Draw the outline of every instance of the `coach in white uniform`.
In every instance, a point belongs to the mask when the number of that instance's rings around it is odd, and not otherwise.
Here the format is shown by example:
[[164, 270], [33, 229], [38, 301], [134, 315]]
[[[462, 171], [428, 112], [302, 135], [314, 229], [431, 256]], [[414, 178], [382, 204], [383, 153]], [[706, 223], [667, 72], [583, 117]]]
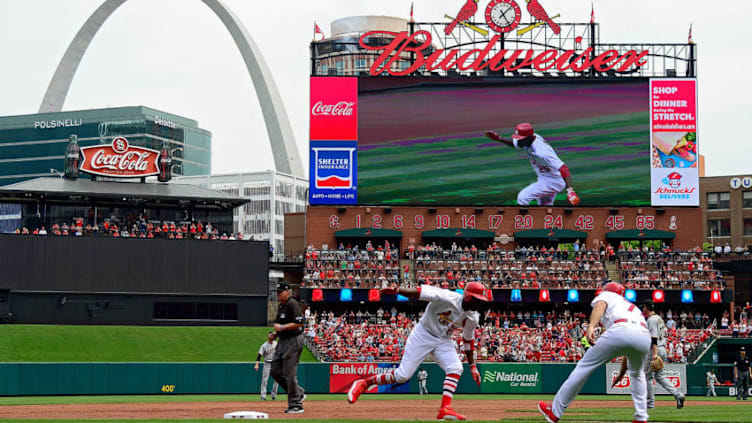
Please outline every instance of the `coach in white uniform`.
[[464, 416], [451, 409], [451, 401], [463, 370], [462, 364], [456, 351], [452, 336], [455, 329], [462, 329], [463, 349], [471, 369], [473, 380], [480, 386], [481, 376], [474, 362], [474, 337], [479, 318], [477, 310], [480, 304], [488, 300], [485, 296], [485, 287], [479, 282], [471, 282], [466, 285], [463, 294], [423, 284], [418, 288], [406, 288], [394, 287], [382, 289], [382, 294], [396, 294], [429, 302], [423, 315], [408, 337], [399, 367], [385, 373], [354, 381], [348, 393], [348, 401], [353, 404], [371, 385], [383, 385], [408, 382], [421, 363], [429, 353], [446, 374], [443, 386], [442, 401], [437, 420], [466, 420]]
[[[593, 346], [588, 350], [567, 379], [558, 391], [551, 405], [541, 401], [537, 408], [549, 423], [556, 423], [578, 394], [593, 371], [618, 356], [625, 355], [631, 380], [631, 391], [635, 410], [634, 423], [642, 423], [648, 421], [645, 369], [646, 360], [651, 345], [651, 341], [646, 322], [639, 308], [624, 298], [625, 288], [619, 283], [609, 282], [591, 303], [593, 310], [591, 314], [586, 336]], [[606, 332], [595, 340], [595, 330], [600, 320]]]
[[570, 171], [566, 165], [558, 156], [554, 149], [547, 143], [543, 137], [535, 133], [533, 127], [530, 123], [520, 123], [516, 128], [511, 140], [500, 137], [497, 133], [490, 131], [484, 133], [488, 138], [525, 151], [530, 161], [532, 167], [538, 178], [537, 181], [527, 186], [518, 193], [517, 201], [518, 205], [526, 206], [537, 199], [539, 206], [552, 206], [558, 193], [567, 188], [567, 198], [570, 204], [575, 206], [579, 204], [580, 200], [572, 186]]
[[647, 359], [646, 375], [647, 379], [647, 392], [648, 394], [647, 405], [649, 409], [654, 408], [655, 404], [655, 383], [657, 382], [667, 390], [675, 399], [678, 410], [684, 407], [685, 396], [665, 377], [665, 368], [653, 373], [650, 363], [654, 358], [659, 356], [664, 362], [667, 362], [666, 342], [667, 330], [666, 326], [662, 318], [654, 312], [654, 304], [644, 304], [644, 314], [647, 318], [647, 323], [651, 338], [651, 349]]
[[[270, 332], [268, 336], [268, 341], [263, 344], [262, 345], [259, 350], [254, 369], [258, 372], [259, 366], [259, 361], [263, 360], [264, 361], [262, 373], [262, 377], [260, 391], [260, 396], [262, 401], [266, 401], [267, 387], [268, 381], [270, 374], [275, 350], [277, 345], [275, 341], [276, 336], [274, 332]], [[272, 393], [272, 400], [275, 400], [278, 390], [278, 384], [276, 380], [273, 382]]]

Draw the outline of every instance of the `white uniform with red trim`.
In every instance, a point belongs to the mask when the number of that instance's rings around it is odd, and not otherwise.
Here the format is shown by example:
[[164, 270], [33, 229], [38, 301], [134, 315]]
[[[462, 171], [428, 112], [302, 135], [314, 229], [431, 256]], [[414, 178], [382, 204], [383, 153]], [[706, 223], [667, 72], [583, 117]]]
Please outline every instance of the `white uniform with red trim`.
[[515, 147], [524, 150], [528, 157], [532, 167], [538, 177], [537, 181], [529, 185], [520, 191], [517, 198], [518, 205], [530, 205], [531, 201], [538, 200], [538, 205], [547, 206], [554, 205], [555, 195], [566, 188], [566, 184], [559, 170], [564, 164], [555, 151], [540, 135], [534, 134], [535, 138], [530, 147], [518, 147], [517, 140], [513, 140]]
[[422, 317], [410, 334], [406, 343], [399, 367], [393, 372], [397, 383], [404, 383], [410, 379], [426, 356], [430, 354], [440, 367], [448, 374], [462, 375], [463, 368], [452, 339], [453, 331], [457, 328], [462, 329], [462, 337], [466, 340], [473, 340], [475, 329], [478, 325], [479, 317], [478, 311], [463, 310], [463, 295], [456, 292], [427, 285], [421, 285], [419, 299], [429, 303]]
[[594, 346], [589, 349], [556, 394], [552, 406], [553, 414], [558, 417], [562, 416], [565, 410], [575, 398], [591, 374], [594, 370], [618, 356], [627, 355], [629, 375], [631, 379], [631, 390], [635, 411], [634, 419], [638, 421], [647, 421], [647, 390], [645, 372], [646, 356], [651, 346], [651, 341], [646, 322], [639, 308], [620, 295], [609, 291], [603, 291], [590, 303], [593, 307], [600, 302], [605, 302], [607, 306], [601, 322], [605, 329], [605, 333], [598, 338]]

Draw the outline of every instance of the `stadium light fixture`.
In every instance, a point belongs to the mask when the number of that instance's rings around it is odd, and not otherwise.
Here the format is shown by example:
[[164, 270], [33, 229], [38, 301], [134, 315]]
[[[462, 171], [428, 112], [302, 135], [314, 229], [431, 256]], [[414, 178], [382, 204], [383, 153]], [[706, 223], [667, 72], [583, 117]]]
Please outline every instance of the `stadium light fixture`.
[[522, 298], [521, 291], [520, 289], [513, 289], [511, 292], [510, 301], [513, 302], [522, 302]]
[[693, 303], [693, 294], [691, 290], [683, 290], [682, 292], [681, 301], [686, 304]]
[[371, 302], [377, 302], [381, 300], [381, 296], [380, 291], [379, 289], [370, 289], [368, 295], [368, 300]]
[[665, 300], [665, 294], [663, 290], [657, 289], [659, 290], [654, 290], [652, 294], [653, 302], [656, 303], [663, 303]]
[[625, 299], [626, 299], [631, 302], [634, 303], [637, 301], [637, 295], [635, 290], [633, 289], [629, 289], [625, 291]]
[[462, 289], [456, 289], [455, 292], [459, 294], [464, 296], [464, 290]]
[[568, 302], [574, 303], [575, 302], [579, 302], [579, 291], [575, 289], [569, 289], [568, 291], [567, 298]]
[[397, 301], [400, 302], [404, 302], [408, 301], [408, 298], [404, 296], [398, 294], [397, 297]]
[[352, 290], [349, 288], [344, 288], [340, 290], [340, 301], [343, 302], [351, 302], [352, 300]]

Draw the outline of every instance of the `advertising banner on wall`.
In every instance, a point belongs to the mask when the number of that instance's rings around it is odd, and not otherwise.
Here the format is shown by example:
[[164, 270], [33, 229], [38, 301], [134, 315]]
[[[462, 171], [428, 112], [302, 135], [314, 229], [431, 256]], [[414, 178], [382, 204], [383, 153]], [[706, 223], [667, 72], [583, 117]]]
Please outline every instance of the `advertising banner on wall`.
[[656, 206], [699, 206], [699, 181], [697, 125], [697, 92], [696, 79], [650, 79], [651, 150], [651, 205]]
[[[614, 386], [612, 386], [619, 373], [621, 367], [620, 363], [608, 363], [606, 369], [606, 385], [608, 394], [631, 394], [631, 380], [628, 373]], [[682, 364], [666, 364], [663, 371], [667, 379], [681, 392], [687, 394], [687, 384], [686, 365]], [[656, 394], [662, 395], [668, 393], [660, 384], [656, 384]]]
[[310, 121], [309, 200], [310, 204], [357, 204], [357, 160], [358, 116], [357, 112], [358, 82], [357, 78], [347, 77], [311, 77], [310, 96]]
[[481, 385], [481, 392], [486, 393], [542, 393], [542, 373], [540, 364], [487, 364], [483, 363], [480, 368], [483, 381]]
[[[334, 363], [330, 365], [330, 393], [347, 393], [351, 385], [355, 380], [374, 375], [384, 373], [389, 370], [397, 367], [397, 364], [389, 363]], [[365, 393], [409, 393], [409, 383], [373, 386], [368, 389]]]

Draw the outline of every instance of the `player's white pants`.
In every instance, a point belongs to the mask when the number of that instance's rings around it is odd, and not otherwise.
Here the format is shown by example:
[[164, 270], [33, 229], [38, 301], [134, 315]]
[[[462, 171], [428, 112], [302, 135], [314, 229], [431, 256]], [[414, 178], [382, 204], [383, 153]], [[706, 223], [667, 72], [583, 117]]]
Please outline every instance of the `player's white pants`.
[[554, 415], [561, 417], [566, 409], [576, 397], [593, 371], [617, 356], [627, 355], [629, 373], [631, 380], [631, 391], [635, 410], [634, 419], [640, 421], [648, 421], [647, 404], [647, 393], [645, 373], [645, 364], [648, 352], [651, 346], [651, 339], [648, 331], [640, 325], [626, 323], [614, 325], [606, 331], [587, 352], [558, 391], [553, 401], [552, 410]]
[[714, 384], [710, 384], [708, 387], [708, 392], [707, 390], [706, 396], [713, 396], [713, 397], [717, 396]]
[[[665, 368], [657, 372], [653, 372], [650, 366], [650, 362], [652, 358], [652, 354], [648, 354], [646, 366], [647, 389], [648, 397], [647, 402], [649, 408], [653, 408], [655, 401], [655, 389], [656, 391], [655, 383], [657, 382], [667, 390], [676, 400], [683, 396], [681, 392], [673, 386], [673, 385], [666, 377], [664, 372]], [[658, 355], [667, 363], [667, 356], [665, 347], [658, 347]]]
[[408, 381], [419, 367], [421, 363], [427, 355], [431, 354], [433, 358], [446, 374], [454, 374], [461, 375], [463, 371], [462, 363], [460, 361], [453, 342], [451, 338], [437, 338], [424, 329], [422, 325], [418, 324], [409, 335], [406, 343], [399, 367], [394, 371], [394, 375], [396, 383], [403, 383]]
[[419, 380], [419, 391], [420, 395], [428, 394], [426, 383], [426, 380]]
[[525, 206], [530, 205], [532, 201], [537, 200], [539, 205], [544, 206], [553, 206], [556, 195], [567, 187], [563, 178], [540, 178], [535, 182], [522, 189], [518, 194], [517, 201], [518, 205]]
[[[271, 362], [264, 362], [263, 367], [262, 373], [262, 377], [260, 389], [260, 395], [261, 399], [266, 399], [268, 380], [270, 375], [271, 369]], [[274, 380], [272, 390], [272, 395], [276, 397], [278, 390], [278, 384], [276, 380]]]

